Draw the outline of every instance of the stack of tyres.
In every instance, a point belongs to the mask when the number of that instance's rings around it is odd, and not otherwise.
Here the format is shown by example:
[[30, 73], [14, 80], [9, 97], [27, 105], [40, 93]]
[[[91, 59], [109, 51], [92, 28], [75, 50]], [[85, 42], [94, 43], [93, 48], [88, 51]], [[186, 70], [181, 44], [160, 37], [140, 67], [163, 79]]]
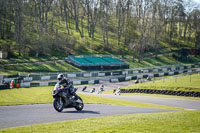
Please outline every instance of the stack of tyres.
[[163, 90], [147, 89], [121, 89], [121, 93], [139, 93], [154, 94], [158, 94], [167, 95], [182, 96], [189, 96], [196, 97], [200, 97], [200, 92], [196, 92], [192, 91], [191, 92], [185, 91], [177, 91], [167, 90]]

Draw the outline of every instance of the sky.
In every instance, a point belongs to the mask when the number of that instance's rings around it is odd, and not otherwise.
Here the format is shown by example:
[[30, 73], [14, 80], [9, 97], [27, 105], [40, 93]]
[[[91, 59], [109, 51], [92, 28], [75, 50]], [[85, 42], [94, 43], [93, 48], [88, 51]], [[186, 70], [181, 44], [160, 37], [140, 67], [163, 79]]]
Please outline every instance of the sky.
[[200, 3], [200, 0], [192, 0], [198, 3]]

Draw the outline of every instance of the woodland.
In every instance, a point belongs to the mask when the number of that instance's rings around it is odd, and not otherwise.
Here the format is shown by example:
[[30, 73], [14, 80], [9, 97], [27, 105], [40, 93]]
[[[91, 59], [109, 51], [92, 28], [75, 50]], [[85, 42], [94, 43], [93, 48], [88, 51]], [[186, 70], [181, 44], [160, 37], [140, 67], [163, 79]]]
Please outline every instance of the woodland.
[[13, 58], [18, 57], [65, 56], [71, 54], [100, 54], [131, 55], [140, 58], [147, 52], [152, 52], [157, 55], [161, 49], [171, 49], [192, 48], [196, 49], [200, 48], [200, 4], [190, 0], [106, 0], [0, 0], [0, 50], [7, 51], [9, 56]]

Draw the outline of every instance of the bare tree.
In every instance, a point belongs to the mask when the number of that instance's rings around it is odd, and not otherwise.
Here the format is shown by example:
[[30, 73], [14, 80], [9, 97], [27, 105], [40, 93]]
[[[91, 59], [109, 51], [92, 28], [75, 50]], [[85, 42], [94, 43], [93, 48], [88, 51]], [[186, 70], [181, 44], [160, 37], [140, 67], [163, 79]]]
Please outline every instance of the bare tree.
[[23, 16], [22, 18], [23, 12], [23, 0], [16, 0], [14, 1], [15, 3], [15, 34], [16, 42], [18, 46], [18, 55], [21, 56], [21, 51], [23, 46], [22, 43], [23, 39], [22, 41], [22, 34], [23, 30], [22, 32], [23, 28], [22, 30]]
[[108, 25], [109, 17], [110, 7], [111, 1], [107, 0], [102, 0], [101, 3], [101, 7], [100, 5], [101, 9], [99, 10], [103, 13], [101, 13], [102, 15], [101, 19], [102, 21], [101, 20], [102, 26], [101, 24], [103, 34], [104, 48], [105, 50], [108, 49], [109, 40], [108, 39]]
[[150, 18], [149, 19], [151, 12], [150, 12], [151, 10], [151, 2], [148, 0], [139, 0], [138, 3], [139, 8], [140, 6], [139, 14], [141, 14], [137, 17], [138, 21], [138, 30], [140, 35], [138, 40], [137, 43], [138, 46], [136, 46], [136, 51], [138, 52], [139, 58], [139, 63], [141, 59], [141, 55], [142, 55], [149, 44], [150, 34], [149, 30], [150, 28], [150, 22], [149, 24]]
[[198, 9], [194, 9], [192, 13], [193, 28], [195, 32], [195, 49], [197, 49], [200, 43], [200, 10]]
[[67, 0], [62, 0], [62, 1], [61, 5], [62, 3], [64, 8], [62, 9], [64, 9], [65, 21], [66, 26], [68, 35], [69, 35], [69, 22], [68, 24], [69, 16], [68, 5]]
[[118, 25], [117, 30], [118, 28], [117, 33], [118, 47], [121, 53], [120, 46], [121, 48], [121, 38], [124, 28], [125, 22], [125, 18], [127, 11], [129, 8], [129, 0], [118, 0], [117, 3], [116, 8]]
[[43, 6], [43, 10], [45, 14], [45, 32], [47, 32], [48, 24], [48, 14], [51, 8], [53, 0], [42, 0]]

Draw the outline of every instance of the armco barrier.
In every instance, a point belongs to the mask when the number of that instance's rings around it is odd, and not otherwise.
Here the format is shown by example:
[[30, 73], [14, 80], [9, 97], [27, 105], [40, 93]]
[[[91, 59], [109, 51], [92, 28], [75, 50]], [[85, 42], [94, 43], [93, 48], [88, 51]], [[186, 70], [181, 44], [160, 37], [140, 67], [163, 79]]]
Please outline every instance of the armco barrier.
[[146, 74], [142, 75], [141, 73], [141, 75], [129, 76], [125, 77], [124, 75], [124, 77], [114, 78], [112, 79], [111, 77], [110, 82], [121, 82], [126, 81], [139, 79], [146, 78], [149, 76], [154, 77], [161, 77], [171, 75], [176, 75], [184, 73], [190, 73], [194, 72], [199, 73], [200, 71], [200, 69], [194, 69], [192, 70], [183, 70], [172, 72], [158, 73], [150, 74]]
[[30, 87], [36, 87], [40, 86], [40, 83], [30, 83]]
[[[185, 69], [196, 68], [200, 67], [200, 63], [196, 63], [198, 64], [195, 64], [187, 66], [180, 65], [178, 66], [172, 66], [174, 65], [168, 66], [161, 66], [145, 68], [131, 69], [123, 71], [105, 72], [82, 72], [68, 73], [64, 73], [65, 77], [69, 78], [84, 77], [98, 77], [118, 75], [136, 74], [143, 73], [153, 72], [160, 73], [165, 73], [164, 76], [166, 75], [168, 71], [177, 71], [175, 72], [169, 72], [168, 75], [174, 75], [178, 74], [179, 69], [180, 70], [184, 71]], [[23, 75], [19, 74], [20, 77], [20, 75], [24, 77], [24, 81], [27, 82], [31, 81], [50, 80], [56, 80], [57, 78], [58, 73], [42, 73], [34, 74], [30, 73], [32, 74]], [[14, 78], [4, 78], [4, 81], [9, 82]]]
[[88, 84], [88, 81], [81, 81], [81, 84]]
[[38, 86], [48, 86], [48, 82], [40, 82], [40, 85]]
[[[20, 83], [20, 87], [32, 87], [47, 86], [53, 86], [58, 82], [45, 82], [33, 83], [27, 82], [25, 83]], [[99, 80], [90, 80], [88, 81], [71, 81], [72, 84], [75, 85], [92, 84], [99, 84]]]
[[43, 76], [42, 75], [41, 80], [50, 80], [50, 76]]
[[105, 72], [105, 76], [111, 76], [111, 72]]
[[30, 83], [22, 83], [21, 82], [20, 87], [30, 87]]
[[10, 84], [2, 84], [4, 85], [0, 85], [0, 90], [5, 89], [9, 89], [10, 88]]
[[33, 79], [33, 77], [25, 77], [24, 80], [26, 82], [34, 80]]
[[169, 74], [170, 73], [166, 72], [165, 71], [164, 76], [168, 76]]
[[143, 75], [143, 78], [147, 78], [149, 76], [147, 75]]
[[153, 94], [158, 94], [167, 95], [182, 96], [196, 97], [200, 97], [200, 92], [188, 91], [178, 91], [166, 90], [162, 90], [146, 89], [121, 89], [121, 93], [138, 93]]
[[48, 82], [48, 86], [53, 86], [58, 82]]
[[137, 76], [133, 76], [132, 79], [132, 80], [136, 80], [137, 78]]
[[118, 79], [119, 82], [124, 82], [125, 81], [125, 77], [121, 77], [119, 78]]

